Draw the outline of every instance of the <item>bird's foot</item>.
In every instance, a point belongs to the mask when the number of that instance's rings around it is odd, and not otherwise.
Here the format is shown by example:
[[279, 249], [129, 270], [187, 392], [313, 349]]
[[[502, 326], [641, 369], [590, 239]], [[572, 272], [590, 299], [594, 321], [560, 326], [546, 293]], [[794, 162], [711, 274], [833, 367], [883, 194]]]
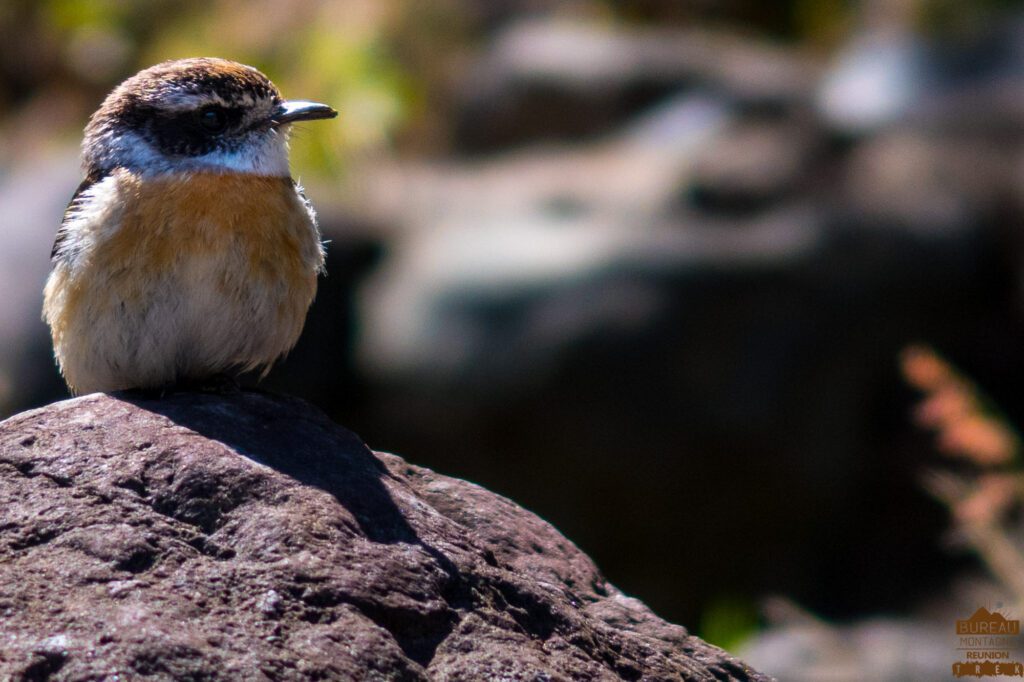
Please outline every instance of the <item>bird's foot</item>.
[[204, 393], [211, 393], [221, 395], [229, 395], [241, 392], [241, 386], [235, 377], [229, 374], [223, 373], [220, 373], [192, 382], [189, 388], [192, 390]]
[[242, 392], [241, 386], [234, 376], [224, 373], [219, 373], [200, 379], [182, 379], [172, 383], [150, 387], [125, 389], [119, 392], [127, 396], [144, 400], [159, 400], [175, 394], [195, 392], [222, 395], [232, 395]]

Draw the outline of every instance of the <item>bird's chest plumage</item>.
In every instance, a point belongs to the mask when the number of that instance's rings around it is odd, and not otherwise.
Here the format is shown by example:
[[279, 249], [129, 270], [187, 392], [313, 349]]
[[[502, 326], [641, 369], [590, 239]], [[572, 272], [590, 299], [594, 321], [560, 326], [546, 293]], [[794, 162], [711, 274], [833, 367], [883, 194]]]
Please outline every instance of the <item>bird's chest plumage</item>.
[[[97, 226], [95, 250], [91, 257], [93, 266], [103, 271], [122, 275], [129, 282], [134, 275], [160, 277], [210, 262], [217, 262], [250, 282], [285, 283], [300, 287], [309, 274], [308, 266], [319, 254], [319, 242], [308, 211], [299, 198], [290, 179], [205, 173], [124, 182], [115, 200], [121, 202], [120, 213], [108, 226]], [[223, 293], [231, 295], [229, 273], [224, 273]]]
[[97, 190], [69, 233], [70, 244], [64, 262], [58, 261], [47, 287], [47, 316], [68, 381], [84, 390], [104, 390], [144, 384], [158, 385], [235, 367], [250, 368], [269, 364], [294, 344], [315, 291], [317, 270], [322, 266], [321, 245], [312, 215], [290, 179], [237, 174], [197, 173], [149, 178], [123, 173], [103, 181], [108, 185]]

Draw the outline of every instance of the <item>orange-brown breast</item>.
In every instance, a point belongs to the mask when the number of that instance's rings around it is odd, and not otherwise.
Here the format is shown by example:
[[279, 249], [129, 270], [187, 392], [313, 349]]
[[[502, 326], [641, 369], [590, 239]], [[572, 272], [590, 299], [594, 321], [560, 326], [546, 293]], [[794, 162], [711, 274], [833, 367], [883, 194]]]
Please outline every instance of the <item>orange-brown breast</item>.
[[[309, 218], [297, 195], [290, 179], [237, 174], [193, 173], [188, 175], [142, 180], [136, 177], [129, 178], [123, 186], [124, 211], [118, 229], [94, 255], [93, 267], [105, 273], [124, 273], [119, 279], [121, 297], [129, 300], [147, 293], [134, 283], [142, 284], [136, 276], [140, 272], [155, 276], [194, 256], [238, 249], [242, 251], [249, 268], [248, 277], [278, 283], [297, 294], [315, 285], [315, 272], [308, 266], [310, 234]], [[224, 287], [232, 287], [232, 280], [244, 273], [225, 273]]]

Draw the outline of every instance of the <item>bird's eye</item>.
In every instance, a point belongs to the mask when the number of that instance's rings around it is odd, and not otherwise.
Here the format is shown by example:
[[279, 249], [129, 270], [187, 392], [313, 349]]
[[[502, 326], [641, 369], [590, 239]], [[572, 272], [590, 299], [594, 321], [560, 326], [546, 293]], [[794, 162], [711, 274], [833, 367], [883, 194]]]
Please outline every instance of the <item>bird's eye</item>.
[[198, 120], [203, 129], [209, 133], [215, 134], [223, 131], [227, 126], [227, 115], [220, 107], [210, 106], [200, 110], [198, 114]]

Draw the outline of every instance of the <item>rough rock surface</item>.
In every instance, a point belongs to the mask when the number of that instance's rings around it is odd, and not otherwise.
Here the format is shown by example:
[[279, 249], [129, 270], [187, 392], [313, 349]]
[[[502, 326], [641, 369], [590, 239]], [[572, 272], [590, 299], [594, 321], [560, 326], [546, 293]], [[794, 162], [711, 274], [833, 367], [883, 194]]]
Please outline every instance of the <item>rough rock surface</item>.
[[548, 524], [509, 501], [477, 486], [410, 465], [394, 455], [373, 453], [355, 437], [303, 402], [256, 392], [232, 395], [176, 394], [162, 398], [92, 395], [27, 412], [0, 423], [0, 679], [256, 679], [759, 680], [767, 678], [653, 613], [605, 582], [591, 560]]

